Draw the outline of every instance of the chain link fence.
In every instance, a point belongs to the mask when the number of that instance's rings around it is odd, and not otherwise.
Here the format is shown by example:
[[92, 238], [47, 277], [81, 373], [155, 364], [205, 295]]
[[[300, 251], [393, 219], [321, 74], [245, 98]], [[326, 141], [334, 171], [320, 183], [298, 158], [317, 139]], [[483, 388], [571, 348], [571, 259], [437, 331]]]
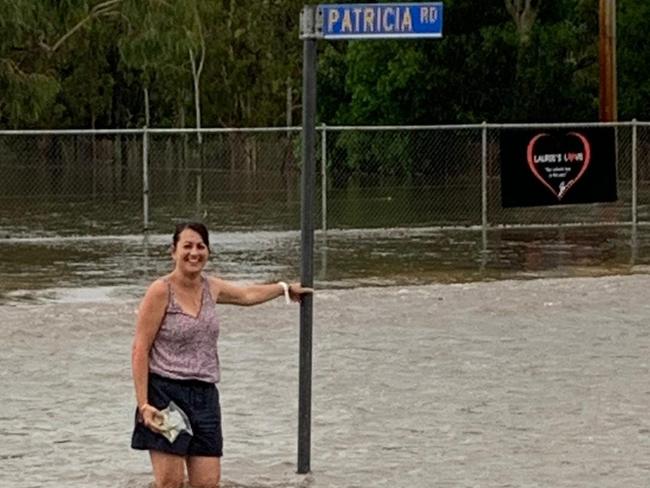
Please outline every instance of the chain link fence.
[[206, 222], [211, 228], [225, 230], [256, 229], [279, 230], [300, 228], [300, 131], [296, 129], [279, 131], [260, 129], [203, 133], [200, 139], [196, 133], [177, 133], [170, 131], [149, 134], [149, 188], [151, 216], [147, 226], [155, 231], [168, 232], [171, 223], [180, 219], [197, 219]]
[[33, 236], [78, 234], [91, 235], [122, 234], [142, 229], [142, 137], [140, 131], [77, 133], [61, 131], [31, 132], [3, 132], [0, 138], [0, 236]]
[[[167, 233], [175, 221], [199, 218], [215, 230], [295, 230], [300, 228], [301, 160], [301, 128], [175, 130], [165, 129], [107, 131], [0, 131], [0, 237], [89, 235], [93, 236], [138, 234], [146, 230]], [[650, 222], [650, 123], [614, 123], [617, 144], [618, 201], [611, 203], [521, 208], [501, 208], [499, 132], [504, 128], [539, 126], [485, 124], [466, 126], [407, 127], [319, 127], [317, 140], [316, 227], [327, 228], [474, 227], [620, 224]]]
[[334, 228], [433, 226], [464, 226], [481, 224], [481, 130], [453, 128], [401, 129], [339, 128], [327, 130], [327, 145], [326, 149], [328, 174], [327, 197], [327, 226]]

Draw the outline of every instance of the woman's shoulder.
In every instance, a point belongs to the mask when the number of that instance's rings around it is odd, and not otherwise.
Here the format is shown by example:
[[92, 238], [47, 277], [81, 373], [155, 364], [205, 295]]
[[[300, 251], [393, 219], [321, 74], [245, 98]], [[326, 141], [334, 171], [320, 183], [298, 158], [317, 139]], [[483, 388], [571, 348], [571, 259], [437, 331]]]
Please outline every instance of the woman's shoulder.
[[224, 281], [223, 279], [217, 276], [213, 275], [205, 275], [205, 278], [208, 284], [210, 293], [215, 300], [215, 302], [219, 294], [223, 285]]
[[169, 285], [168, 276], [163, 276], [153, 281], [149, 286], [147, 290], [146, 294], [154, 298], [163, 298], [166, 300], [169, 293]]

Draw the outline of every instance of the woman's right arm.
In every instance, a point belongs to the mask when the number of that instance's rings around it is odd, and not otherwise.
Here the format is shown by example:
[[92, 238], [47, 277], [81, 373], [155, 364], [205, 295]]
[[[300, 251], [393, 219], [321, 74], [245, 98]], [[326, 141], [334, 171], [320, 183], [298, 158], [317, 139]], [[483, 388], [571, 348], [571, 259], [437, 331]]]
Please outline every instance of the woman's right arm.
[[147, 427], [156, 427], [152, 423], [156, 414], [157, 410], [148, 404], [148, 392], [149, 355], [153, 342], [160, 327], [166, 309], [168, 298], [168, 286], [163, 280], [156, 280], [148, 289], [139, 307], [134, 338], [132, 348], [132, 372], [138, 409]]

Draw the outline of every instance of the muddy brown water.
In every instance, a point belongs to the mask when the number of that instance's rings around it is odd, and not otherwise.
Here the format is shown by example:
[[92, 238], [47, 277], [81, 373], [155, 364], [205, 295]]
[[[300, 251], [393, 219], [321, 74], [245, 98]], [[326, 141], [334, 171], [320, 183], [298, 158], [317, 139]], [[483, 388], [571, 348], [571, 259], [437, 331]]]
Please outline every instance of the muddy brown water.
[[[567, 231], [561, 240], [556, 232], [495, 234], [486, 251], [475, 234], [395, 231], [389, 235], [374, 232], [328, 237], [326, 263], [320, 253], [314, 306], [314, 339], [311, 474], [296, 475], [298, 380], [298, 309], [279, 300], [253, 308], [218, 306], [223, 328], [220, 344], [225, 445], [223, 487], [306, 487], [647, 487], [650, 476], [650, 402], [648, 304], [647, 237], [639, 236], [633, 249], [624, 235], [597, 238]], [[135, 308], [147, 280], [168, 268], [167, 236], [152, 237], [146, 245], [136, 238], [7, 241], [1, 244], [3, 353], [0, 357], [2, 408], [0, 412], [0, 487], [147, 487], [152, 480], [146, 453], [129, 450], [133, 403], [129, 360]], [[238, 280], [274, 279], [297, 275], [297, 234], [216, 235], [213, 271]]]

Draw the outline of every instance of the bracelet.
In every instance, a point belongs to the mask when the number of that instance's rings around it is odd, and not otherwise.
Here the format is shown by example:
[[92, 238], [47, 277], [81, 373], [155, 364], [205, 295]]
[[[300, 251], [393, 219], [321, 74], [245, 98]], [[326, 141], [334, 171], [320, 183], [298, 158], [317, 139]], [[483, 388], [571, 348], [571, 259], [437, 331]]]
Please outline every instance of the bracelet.
[[282, 281], [279, 281], [278, 283], [283, 289], [283, 291], [285, 298], [286, 303], [289, 304], [291, 303], [289, 292], [289, 286], [286, 282]]

